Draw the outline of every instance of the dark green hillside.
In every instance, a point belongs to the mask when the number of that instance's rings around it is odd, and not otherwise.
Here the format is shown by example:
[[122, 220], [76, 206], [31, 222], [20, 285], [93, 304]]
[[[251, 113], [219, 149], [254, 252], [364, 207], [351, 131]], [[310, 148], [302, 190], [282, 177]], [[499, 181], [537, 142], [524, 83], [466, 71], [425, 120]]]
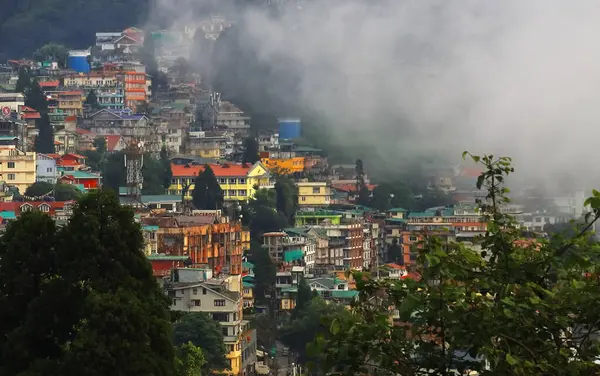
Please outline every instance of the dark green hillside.
[[56, 42], [75, 48], [82, 48], [93, 44], [95, 31], [120, 31], [129, 26], [141, 25], [146, 20], [149, 0], [2, 0], [0, 11], [0, 61], [11, 58], [28, 57], [38, 48], [49, 42]]

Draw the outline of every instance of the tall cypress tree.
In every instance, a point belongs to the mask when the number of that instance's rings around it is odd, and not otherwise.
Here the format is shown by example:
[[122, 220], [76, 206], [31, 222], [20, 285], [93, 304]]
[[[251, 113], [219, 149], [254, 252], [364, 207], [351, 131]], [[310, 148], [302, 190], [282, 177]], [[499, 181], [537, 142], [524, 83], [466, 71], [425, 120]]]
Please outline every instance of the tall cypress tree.
[[54, 145], [53, 128], [48, 115], [49, 111], [46, 97], [38, 81], [34, 79], [26, 93], [25, 102], [26, 106], [33, 108], [39, 112], [40, 112], [41, 118], [37, 120], [38, 135], [35, 141], [35, 151], [41, 153], [54, 153]]
[[22, 67], [19, 70], [17, 84], [16, 82], [15, 92], [18, 93], [25, 93], [31, 85], [31, 81], [28, 70], [26, 68]]
[[192, 196], [193, 203], [196, 208], [200, 210], [211, 210], [222, 209], [224, 200], [223, 193], [211, 167], [208, 164], [204, 166], [204, 171], [197, 176]]

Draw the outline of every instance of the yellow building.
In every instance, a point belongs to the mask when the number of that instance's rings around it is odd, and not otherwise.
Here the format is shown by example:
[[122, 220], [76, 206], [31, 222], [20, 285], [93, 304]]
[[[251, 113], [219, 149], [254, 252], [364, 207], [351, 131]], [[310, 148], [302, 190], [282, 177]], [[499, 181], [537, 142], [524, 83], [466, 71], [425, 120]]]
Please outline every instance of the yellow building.
[[250, 308], [254, 307], [254, 297], [253, 292], [254, 288], [254, 284], [253, 284], [249, 282], [243, 282], [243, 308]]
[[270, 170], [284, 175], [296, 173], [303, 172], [305, 168], [305, 157], [279, 158], [272, 158], [264, 157], [266, 158], [261, 158], [261, 162]]
[[[269, 171], [262, 163], [258, 162], [253, 165], [227, 163], [210, 165], [223, 191], [224, 199], [230, 201], [245, 201], [251, 199], [258, 188], [272, 187], [273, 185]], [[188, 186], [186, 198], [191, 199], [192, 194], [196, 177], [204, 170], [204, 165], [196, 165], [192, 164], [180, 165], [172, 164], [172, 184], [169, 188], [169, 194], [181, 195], [184, 187]]]
[[298, 203], [300, 207], [305, 206], [305, 207], [316, 206], [327, 206], [330, 204], [331, 192], [330, 188], [326, 182], [314, 182], [302, 181], [296, 183], [298, 190]]
[[83, 111], [84, 95], [83, 91], [76, 90], [72, 91], [64, 91], [56, 93], [56, 97], [58, 104], [58, 109], [64, 113], [68, 115], [73, 115], [77, 116], [82, 115]]
[[36, 181], [36, 152], [25, 152], [18, 150], [14, 144], [14, 137], [10, 136], [0, 136], [0, 180], [5, 181], [7, 185], [17, 187], [22, 195], [28, 187]]

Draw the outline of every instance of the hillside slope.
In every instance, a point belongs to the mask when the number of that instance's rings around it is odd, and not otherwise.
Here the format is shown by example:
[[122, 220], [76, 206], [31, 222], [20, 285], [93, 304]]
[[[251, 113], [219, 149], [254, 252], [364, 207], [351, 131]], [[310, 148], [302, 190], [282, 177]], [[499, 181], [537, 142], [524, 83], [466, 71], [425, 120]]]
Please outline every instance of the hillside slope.
[[94, 41], [94, 34], [98, 31], [119, 31], [129, 26], [140, 25], [146, 20], [149, 0], [1, 0], [2, 8], [0, 12], [0, 61], [10, 58], [28, 57], [35, 50], [46, 43], [51, 42], [61, 43], [73, 48], [80, 48], [90, 46]]

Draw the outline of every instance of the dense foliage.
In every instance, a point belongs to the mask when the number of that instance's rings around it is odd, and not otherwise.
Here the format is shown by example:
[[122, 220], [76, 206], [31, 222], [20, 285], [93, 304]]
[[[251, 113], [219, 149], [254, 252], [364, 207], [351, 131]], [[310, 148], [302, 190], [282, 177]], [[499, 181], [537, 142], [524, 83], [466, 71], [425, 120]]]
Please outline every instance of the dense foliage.
[[595, 362], [600, 353], [597, 339], [600, 311], [599, 247], [589, 242], [586, 232], [600, 214], [600, 192], [594, 191], [594, 196], [586, 202], [593, 210], [583, 231], [569, 239], [524, 239], [514, 219], [501, 211], [502, 204], [509, 201], [504, 183], [505, 176], [513, 171], [509, 158], [480, 157], [472, 156], [473, 161], [482, 163], [486, 170], [477, 179], [477, 188], [487, 190], [487, 197], [481, 203], [482, 214], [488, 219], [487, 233], [480, 239], [481, 251], [425, 233], [425, 239], [418, 248], [415, 272], [419, 279], [375, 280], [366, 273], [354, 273], [361, 300], [352, 308], [351, 317], [340, 317], [331, 324], [328, 338], [317, 337], [315, 348], [327, 352], [325, 368], [349, 374], [360, 372], [403, 375], [433, 374], [446, 376], [452, 370], [476, 370], [485, 375], [590, 375], [599, 372]]
[[171, 328], [168, 302], [153, 276], [151, 268], [142, 251], [143, 241], [139, 225], [135, 223], [131, 209], [120, 206], [116, 195], [101, 191], [89, 194], [80, 200], [69, 223], [58, 229], [51, 218], [40, 212], [27, 212], [8, 225], [0, 242], [0, 375], [49, 375], [82, 374], [91, 375], [136, 374], [172, 375], [174, 366], [174, 349], [170, 339]]
[[192, 201], [195, 208], [201, 210], [210, 210], [223, 209], [224, 197], [223, 192], [211, 167], [207, 164], [205, 165], [203, 170], [197, 177], [194, 183], [194, 189], [192, 193]]
[[208, 374], [212, 370], [220, 370], [228, 368], [229, 365], [225, 357], [226, 351], [225, 345], [223, 341], [223, 334], [220, 324], [206, 313], [202, 312], [184, 314], [179, 321], [174, 324], [174, 343], [180, 346], [190, 343], [200, 348], [204, 356], [204, 363], [201, 368]]

